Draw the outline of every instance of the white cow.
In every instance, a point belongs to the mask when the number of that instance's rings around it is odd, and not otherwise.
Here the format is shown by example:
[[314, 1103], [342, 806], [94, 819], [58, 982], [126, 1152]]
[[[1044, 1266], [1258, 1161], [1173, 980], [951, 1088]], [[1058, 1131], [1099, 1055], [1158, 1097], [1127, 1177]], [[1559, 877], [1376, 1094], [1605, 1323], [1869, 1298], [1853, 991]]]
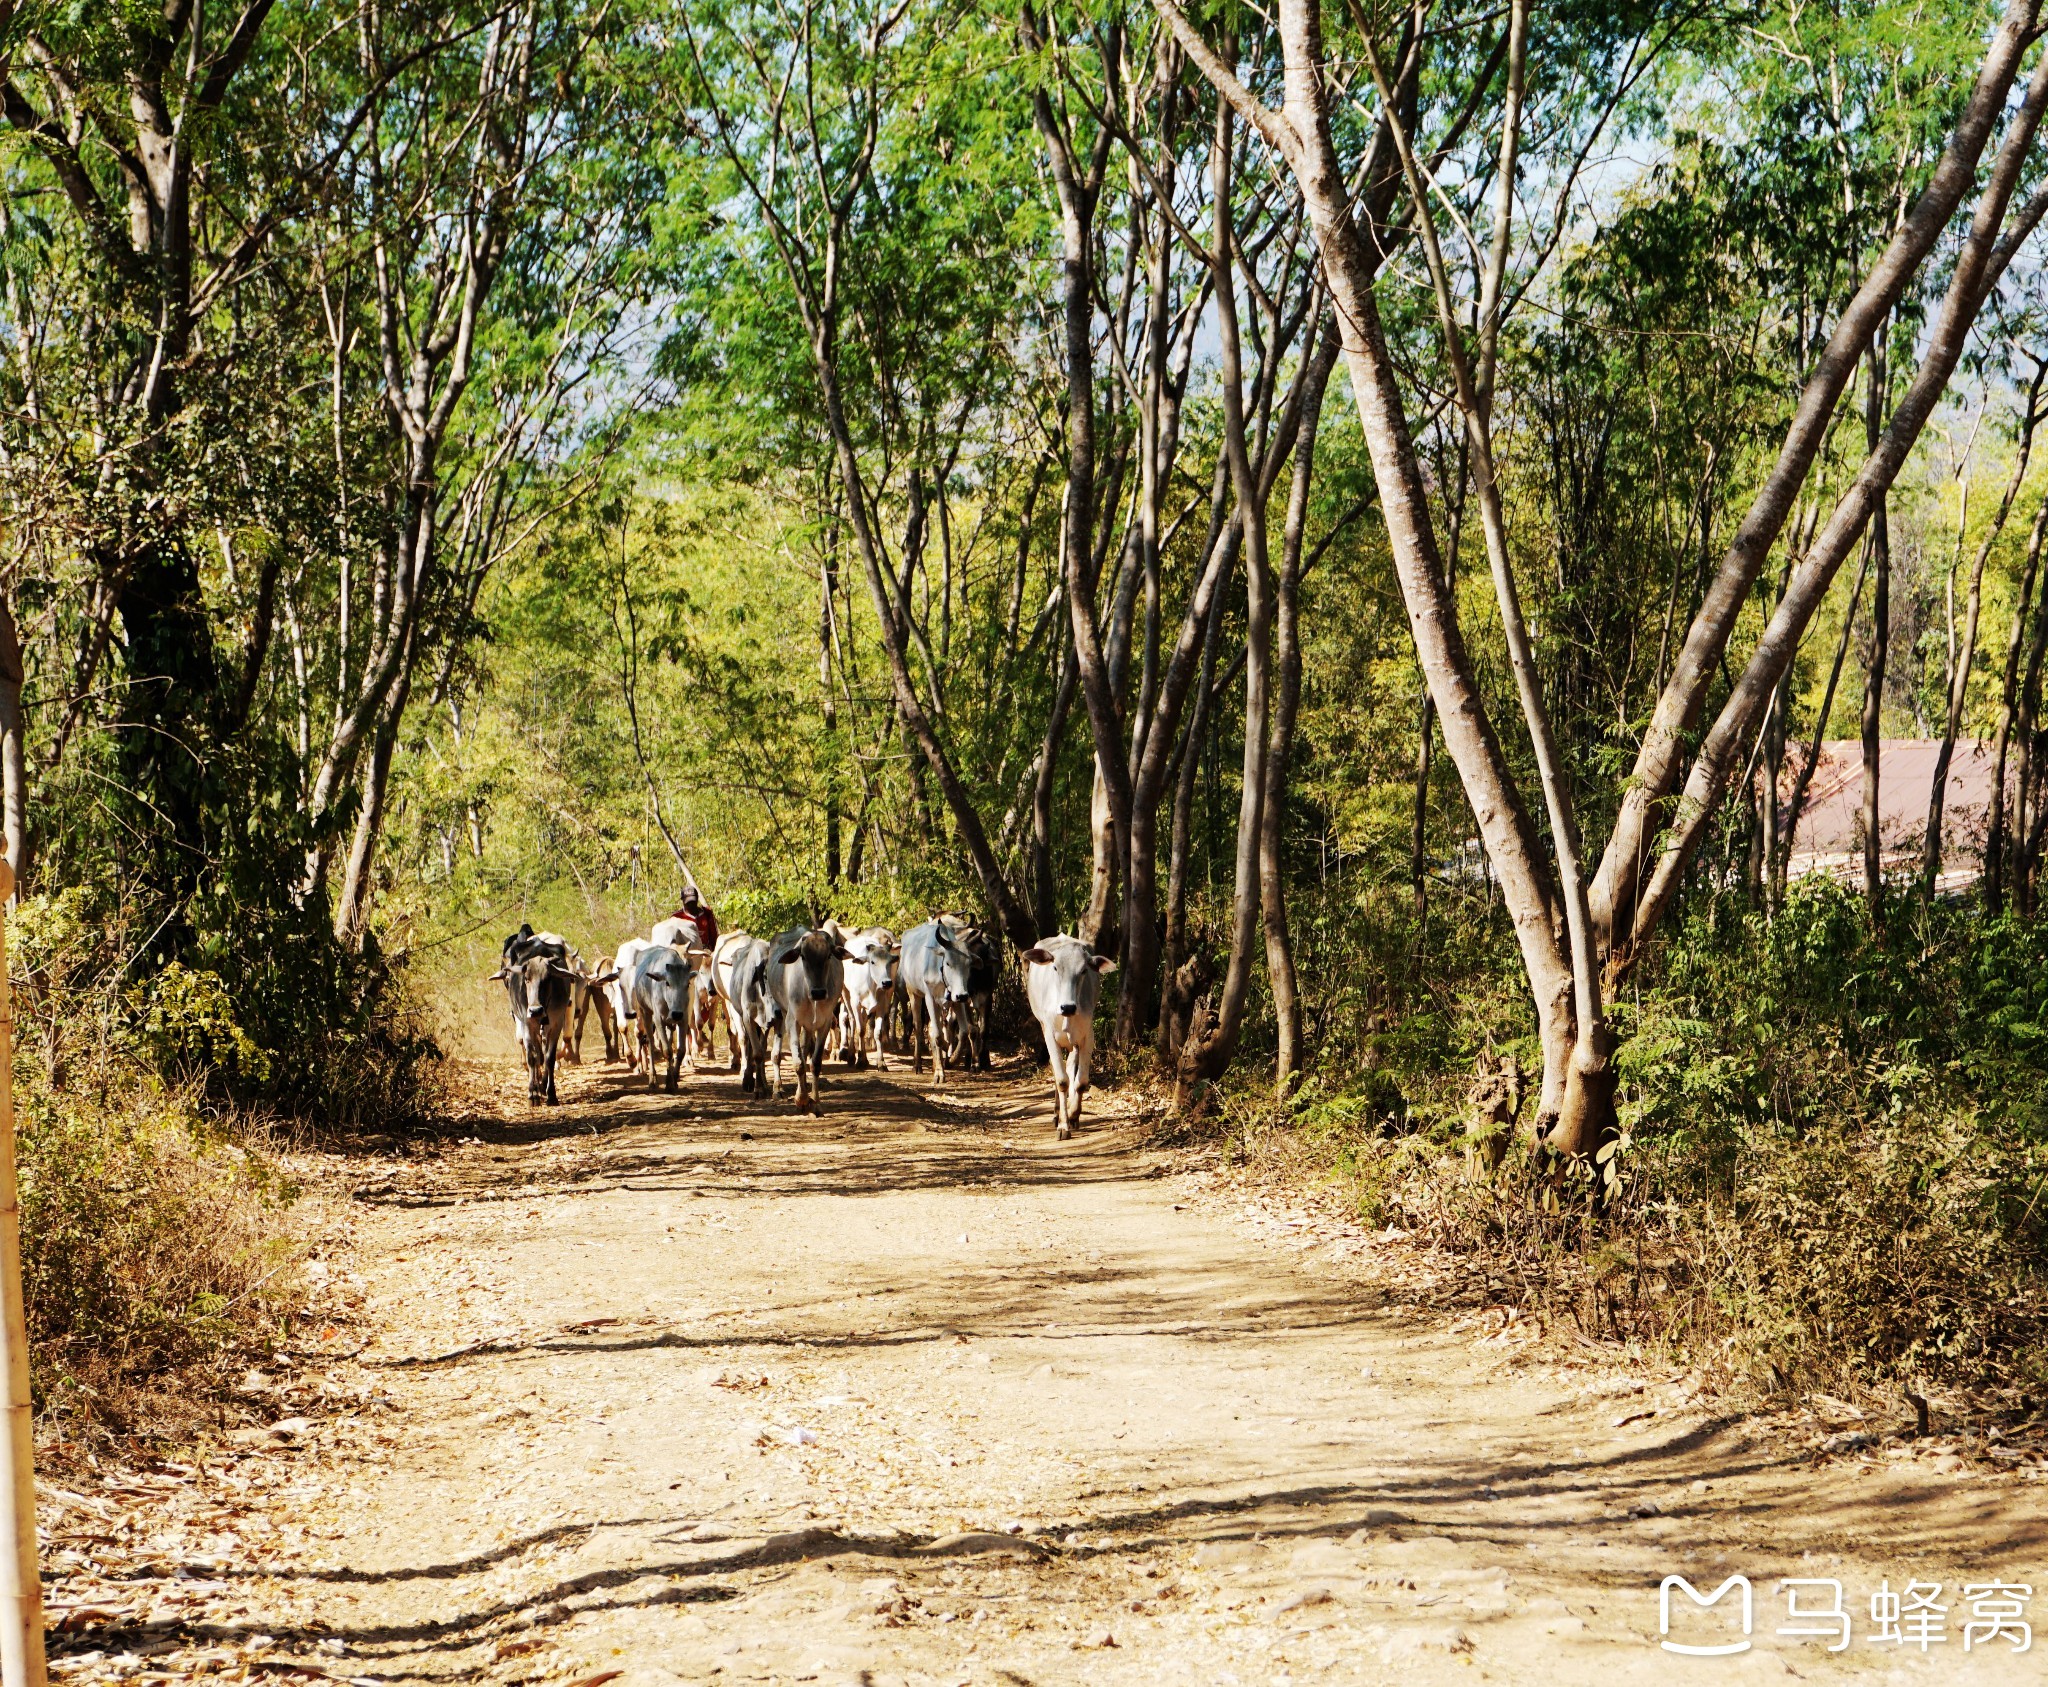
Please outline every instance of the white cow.
[[1095, 955], [1083, 941], [1060, 933], [1025, 951], [1027, 999], [1045, 1037], [1055, 1091], [1058, 1140], [1070, 1139], [1088, 1089], [1093, 1043], [1093, 1023], [1101, 976], [1115, 969], [1114, 958]]
[[652, 946], [646, 939], [635, 937], [625, 940], [616, 951], [613, 980], [606, 988], [617, 1023], [629, 1072], [637, 1072], [639, 1068], [637, 1041], [630, 1030], [636, 1024], [637, 1012], [633, 997], [633, 979], [641, 954]]
[[826, 1042], [833, 1027], [844, 984], [843, 966], [849, 952], [826, 931], [798, 928], [783, 933], [771, 944], [766, 966], [768, 991], [774, 1010], [774, 1065], [769, 1094], [771, 1100], [779, 1097], [784, 1048], [793, 1048], [797, 1059], [796, 1104], [799, 1110], [821, 1111], [818, 1099]]
[[728, 1038], [744, 1094], [760, 1092], [768, 1032], [773, 1012], [767, 989], [766, 966], [769, 946], [764, 941], [737, 931], [720, 940], [713, 963], [728, 1016]]
[[900, 954], [894, 934], [884, 927], [862, 929], [844, 936], [843, 945], [849, 957], [843, 968], [845, 1031], [842, 1041], [841, 1059], [864, 1070], [868, 1065], [868, 1044], [872, 1033], [876, 1064], [886, 1071], [885, 1035], [898, 987]]

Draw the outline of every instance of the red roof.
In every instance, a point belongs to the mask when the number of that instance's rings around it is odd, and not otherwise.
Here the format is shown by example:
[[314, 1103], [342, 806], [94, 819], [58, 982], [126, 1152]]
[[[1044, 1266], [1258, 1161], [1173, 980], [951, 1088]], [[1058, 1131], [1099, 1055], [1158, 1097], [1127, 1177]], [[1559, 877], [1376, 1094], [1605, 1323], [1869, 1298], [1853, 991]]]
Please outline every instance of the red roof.
[[[1861, 871], [1863, 844], [1863, 758], [1860, 740], [1824, 741], [1790, 852], [1788, 871], [1793, 877], [1812, 871]], [[1930, 739], [1888, 739], [1881, 742], [1878, 764], [1879, 831], [1882, 854], [1888, 871], [1910, 871], [1918, 865], [1924, 845], [1929, 797], [1941, 742]], [[1942, 882], [1944, 886], [1972, 881], [1980, 871], [1994, 775], [1994, 745], [1984, 740], [1959, 739], [1955, 744], [1945, 783]], [[1788, 800], [1806, 747], [1793, 746], [1780, 777], [1781, 800]], [[2009, 792], [2016, 771], [2009, 754], [2007, 772]]]

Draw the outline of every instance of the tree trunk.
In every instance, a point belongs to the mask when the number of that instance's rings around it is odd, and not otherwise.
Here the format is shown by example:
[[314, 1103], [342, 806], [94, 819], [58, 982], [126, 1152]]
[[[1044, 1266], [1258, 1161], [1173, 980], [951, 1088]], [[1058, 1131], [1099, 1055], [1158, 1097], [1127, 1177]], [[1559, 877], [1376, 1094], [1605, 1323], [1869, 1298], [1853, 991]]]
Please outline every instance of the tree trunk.
[[1623, 975], [1670, 905], [1762, 707], [1791, 661], [1846, 554], [1872, 520], [1952, 377], [1977, 316], [2016, 253], [2048, 212], [2048, 192], [2037, 192], [2008, 223], [2007, 211], [2048, 101], [2048, 57], [2037, 65], [2023, 101], [2013, 116], [1955, 259], [1935, 321], [1920, 341], [1925, 347], [1917, 371], [1864, 463], [1793, 572], [1791, 582], [1719, 713], [1702, 740], [1646, 886], [1637, 899], [1629, 937], [1610, 950], [1609, 976]]
[[378, 724], [364, 777], [362, 796], [341, 889], [334, 913], [333, 928], [337, 940], [348, 946], [360, 946], [367, 930], [372, 872], [386, 811], [392, 761], [409, 694], [417, 648], [416, 637], [408, 636], [399, 673], [389, 695], [384, 713]]
[[1172, 974], [1189, 956], [1186, 914], [1188, 868], [1192, 845], [1194, 798], [1200, 770], [1200, 750], [1207, 736], [1222, 611], [1220, 593], [1204, 622], [1198, 678], [1194, 690], [1194, 706], [1183, 734], [1176, 774], [1169, 857], [1169, 876], [1163, 962], [1164, 973]]
[[1245, 109], [1294, 170], [1315, 228], [1396, 570], [1424, 675], [1437, 704], [1446, 748], [1457, 767], [1505, 900], [1531, 985], [1545, 1058], [1543, 1128], [1565, 1121], [1570, 1139], [1603, 1134], [1612, 1121], [1612, 1077], [1605, 1051], [1590, 1041], [1582, 1056], [1574, 1011], [1572, 968], [1559, 943], [1560, 910], [1539, 853], [1536, 835], [1483, 705], [1440, 559], [1397, 373], [1389, 356], [1372, 285], [1373, 263], [1351, 210], [1350, 187], [1331, 140], [1319, 15], [1314, 0], [1282, 0], [1279, 27], [1285, 56], [1286, 116], [1261, 109], [1167, 0], [1154, 2], [1210, 81]]
[[1059, 760], [1067, 721], [1078, 684], [1078, 668], [1070, 649], [1065, 659], [1045, 733], [1033, 794], [1030, 886], [1036, 935], [1041, 939], [1059, 931], [1056, 876], [1053, 855], [1053, 803]]
[[[1943, 736], [1932, 775], [1922, 868], [1922, 898], [1932, 898], [1942, 865], [1946, 781], [1963, 715], [1980, 622], [1983, 577], [1989, 553], [2004, 528], [2027, 472], [2038, 415], [2039, 396], [2044, 377], [2048, 377], [2048, 360], [2041, 361], [2027, 391], [2020, 438], [2012, 471], [1991, 525], [1977, 548], [1970, 573], [1963, 635], [1954, 654], [1949, 683]], [[1959, 542], [1964, 518], [1959, 516]]]
[[1315, 342], [1301, 399], [1302, 407], [1283, 537], [1283, 557], [1277, 593], [1275, 631], [1278, 678], [1264, 770], [1260, 841], [1260, 880], [1267, 967], [1276, 1023], [1276, 1086], [1283, 1097], [1291, 1092], [1303, 1068], [1304, 1046], [1299, 986], [1286, 907], [1284, 825], [1292, 749], [1299, 704], [1302, 670], [1298, 617], [1299, 588], [1321, 406], [1339, 346], [1334, 327], [1326, 327]]
[[[1871, 628], [1861, 722], [1862, 758], [1861, 816], [1864, 834], [1864, 893], [1873, 930], [1883, 926], [1883, 875], [1880, 783], [1883, 697], [1889, 645], [1889, 565], [1887, 497], [1879, 495], [1871, 517], [1872, 561], [1875, 572]], [[1880, 334], [1869, 354], [1869, 388], [1866, 409], [1866, 447], [1875, 448], [1882, 424], [1886, 383], [1884, 341]]]
[[[821, 695], [821, 722], [828, 746], [836, 745], [838, 726], [836, 699], [832, 673], [833, 623], [837, 586], [836, 522], [827, 528], [825, 555], [822, 562], [819, 625], [819, 679]], [[828, 889], [837, 887], [841, 876], [842, 854], [842, 825], [840, 787], [836, 770], [838, 756], [832, 756], [825, 791], [825, 870]]]
[[27, 858], [26, 794], [26, 766], [21, 698], [25, 679], [24, 656], [9, 598], [0, 592], [0, 838], [4, 838], [4, 857], [14, 879], [9, 905], [19, 901], [26, 888]]
[[1212, 161], [1215, 210], [1215, 288], [1225, 443], [1243, 539], [1247, 601], [1244, 740], [1233, 887], [1232, 942], [1217, 1014], [1200, 1036], [1190, 1036], [1181, 1053], [1178, 1093], [1183, 1106], [1194, 1081], [1215, 1079], [1229, 1066], [1241, 1037], [1260, 917], [1259, 862], [1269, 728], [1269, 673], [1272, 641], [1273, 583], [1267, 546], [1265, 494], [1250, 463], [1235, 288], [1231, 194], [1234, 120], [1229, 102], [1219, 94]]
[[[1994, 750], [1994, 771], [1983, 860], [1983, 892], [1987, 911], [1995, 917], [2004, 911], [2008, 833], [2007, 772], [2012, 735], [2019, 699], [2022, 647], [2027, 641], [2028, 614], [2033, 603], [2044, 539], [2048, 539], [2048, 497], [2043, 498], [2029, 534], [2022, 578], [2015, 605], [2001, 689], [2001, 705]], [[2033, 612], [2036, 646], [2048, 633], [2048, 620], [2037, 607]], [[2040, 656], [2035, 653], [2030, 666], [2038, 670]]]
[[1643, 739], [1591, 893], [1592, 913], [1609, 954], [1608, 973], [1618, 975], [1632, 960], [1638, 927], [1646, 933], [1661, 915], [1663, 902], [1645, 918], [1638, 905], [1645, 873], [1663, 871], [1654, 839], [1672, 817], [1667, 811], [1715, 674], [1758, 576], [1828, 435], [1839, 401], [1871, 343], [1936, 244], [1977, 175], [1978, 161], [2006, 105], [2008, 93], [2032, 39], [2039, 0], [2009, 0], [1951, 136], [1924, 190], [1848, 303], [1808, 377], [1772, 468], [1754, 497], [1690, 626]]
[[1414, 781], [1414, 794], [1410, 867], [1414, 916], [1417, 924], [1417, 951], [1421, 950], [1428, 903], [1427, 821], [1429, 786], [1435, 718], [1434, 700], [1425, 686], [1422, 700]]

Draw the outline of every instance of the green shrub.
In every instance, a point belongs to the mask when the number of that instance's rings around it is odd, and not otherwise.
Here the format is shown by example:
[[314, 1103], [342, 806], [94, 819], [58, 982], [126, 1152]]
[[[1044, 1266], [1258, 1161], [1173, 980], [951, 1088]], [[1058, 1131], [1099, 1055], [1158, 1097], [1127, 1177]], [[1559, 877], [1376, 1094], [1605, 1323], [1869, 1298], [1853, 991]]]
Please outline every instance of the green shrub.
[[301, 1292], [285, 1212], [296, 1192], [249, 1143], [206, 1123], [183, 1092], [167, 1092], [102, 1066], [94, 1082], [56, 1091], [38, 1061], [24, 1057], [16, 1061], [25, 1294], [38, 1408], [72, 1425], [130, 1431], [196, 1410], [192, 1373], [265, 1348]]

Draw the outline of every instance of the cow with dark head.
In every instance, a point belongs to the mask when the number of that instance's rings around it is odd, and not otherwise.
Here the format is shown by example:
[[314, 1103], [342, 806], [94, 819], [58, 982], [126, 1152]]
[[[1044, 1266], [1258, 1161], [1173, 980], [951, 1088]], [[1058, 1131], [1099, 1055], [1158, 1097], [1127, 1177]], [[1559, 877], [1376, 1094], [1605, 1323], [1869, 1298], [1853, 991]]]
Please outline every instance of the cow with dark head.
[[489, 979], [504, 982], [515, 1030], [528, 1068], [530, 1104], [559, 1105], [556, 1081], [556, 1063], [577, 980], [566, 942], [553, 933], [534, 933], [529, 925], [524, 925], [502, 945], [500, 968]]
[[849, 952], [829, 931], [799, 928], [781, 933], [770, 947], [767, 965], [767, 984], [774, 1011], [774, 1071], [769, 1094], [772, 1100], [779, 1096], [784, 1047], [793, 1046], [797, 1061], [797, 1105], [800, 1110], [819, 1111], [819, 1092], [827, 1040], [834, 1027], [844, 986], [844, 966]]

